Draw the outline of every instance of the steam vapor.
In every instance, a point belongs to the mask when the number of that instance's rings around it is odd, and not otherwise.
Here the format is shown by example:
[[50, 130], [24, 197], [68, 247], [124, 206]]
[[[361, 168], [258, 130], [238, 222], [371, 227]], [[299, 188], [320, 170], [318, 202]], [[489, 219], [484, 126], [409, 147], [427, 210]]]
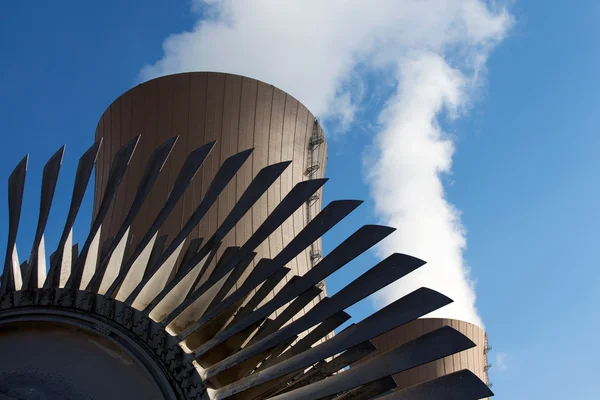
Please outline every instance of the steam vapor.
[[214, 70], [247, 75], [270, 83], [295, 96], [315, 114], [343, 130], [351, 128], [368, 92], [365, 72], [376, 72], [393, 82], [395, 89], [379, 112], [377, 128], [373, 135], [373, 153], [368, 156], [372, 162], [365, 163], [364, 172], [381, 222], [399, 229], [376, 250], [382, 258], [393, 252], [407, 253], [429, 261], [422, 271], [385, 288], [374, 296], [376, 306], [381, 307], [423, 285], [438, 290], [454, 299], [455, 303], [440, 310], [435, 316], [460, 319], [483, 326], [475, 305], [475, 289], [463, 256], [467, 243], [459, 211], [446, 200], [442, 177], [451, 172], [454, 143], [437, 121], [442, 114], [455, 118], [467, 113], [474, 94], [485, 82], [486, 61], [494, 47], [503, 40], [512, 23], [512, 18], [504, 6], [479, 0], [328, 0], [283, 1], [279, 0], [196, 0], [191, 10], [201, 11], [194, 29], [165, 38], [163, 59], [141, 69], [140, 79], [145, 80], [162, 75], [193, 70]]

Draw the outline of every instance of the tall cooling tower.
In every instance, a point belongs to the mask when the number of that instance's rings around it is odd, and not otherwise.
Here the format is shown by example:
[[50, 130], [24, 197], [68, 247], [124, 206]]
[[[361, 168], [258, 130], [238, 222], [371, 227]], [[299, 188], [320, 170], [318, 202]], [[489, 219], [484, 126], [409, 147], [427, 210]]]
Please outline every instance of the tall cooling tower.
[[[222, 73], [194, 72], [161, 77], [136, 86], [119, 97], [106, 109], [97, 126], [96, 139], [103, 138], [96, 171], [94, 210], [96, 215], [106, 185], [111, 161], [118, 149], [137, 135], [142, 135], [123, 181], [119, 187], [116, 199], [102, 227], [99, 245], [115, 235], [133, 198], [149, 156], [156, 147], [174, 136], [180, 135], [177, 143], [141, 212], [142, 218], [137, 218], [131, 227], [129, 249], [133, 249], [147, 230], [167, 197], [187, 154], [202, 145], [217, 140], [216, 144], [200, 171], [160, 230], [157, 240], [166, 235], [166, 246], [181, 229], [202, 198], [222, 163], [229, 157], [243, 150], [254, 148], [253, 152], [188, 239], [187, 246], [193, 238], [208, 239], [223, 221], [248, 185], [261, 169], [271, 164], [291, 160], [291, 164], [279, 178], [223, 240], [217, 259], [228, 246], [242, 246], [290, 190], [300, 181], [323, 177], [327, 158], [327, 147], [322, 130], [309, 110], [296, 99], [272, 85], [242, 76]], [[321, 209], [321, 190], [258, 247], [254, 263], [263, 258], [274, 258]], [[305, 274], [321, 256], [321, 239], [302, 252], [287, 266], [292, 270], [274, 289], [272, 293], [278, 292], [292, 276]], [[304, 308], [308, 310], [326, 294], [323, 282], [323, 292]], [[240, 279], [238, 285], [247, 277], [247, 273]], [[180, 257], [186, 251], [182, 247]]]

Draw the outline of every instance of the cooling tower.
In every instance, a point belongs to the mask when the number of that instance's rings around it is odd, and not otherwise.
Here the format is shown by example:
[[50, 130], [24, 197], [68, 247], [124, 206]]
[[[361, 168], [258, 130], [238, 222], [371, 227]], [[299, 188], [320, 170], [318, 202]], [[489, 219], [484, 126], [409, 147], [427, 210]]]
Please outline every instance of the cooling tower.
[[[254, 148], [253, 152], [188, 239], [186, 246], [195, 238], [208, 239], [227, 216], [246, 188], [262, 168], [268, 165], [289, 160], [293, 162], [225, 238], [220, 247], [217, 260], [228, 246], [241, 246], [252, 235], [295, 184], [301, 181], [323, 177], [327, 156], [327, 147], [322, 130], [309, 110], [295, 98], [272, 85], [242, 76], [222, 73], [194, 72], [161, 77], [136, 86], [119, 97], [104, 112], [97, 126], [96, 139], [103, 138], [96, 170], [94, 209], [96, 215], [107, 181], [111, 161], [118, 149], [137, 135], [142, 135], [126, 174], [119, 187], [114, 205], [110, 210], [102, 227], [99, 245], [116, 234], [131, 203], [149, 156], [156, 147], [174, 136], [179, 135], [179, 139], [141, 211], [144, 218], [137, 218], [131, 227], [129, 249], [133, 249], [145, 233], [167, 197], [187, 154], [202, 145], [216, 140], [216, 144], [184, 195], [159, 231], [157, 241], [166, 236], [165, 247], [182, 228], [207, 191], [208, 187], [225, 159], [243, 150]], [[297, 235], [321, 209], [321, 189], [310, 200], [258, 247], [253, 263], [263, 258], [272, 258]], [[279, 291], [292, 276], [305, 274], [321, 256], [321, 239], [298, 255], [288, 266], [292, 271], [274, 288], [273, 293]], [[323, 283], [323, 292], [306, 307], [306, 311], [326, 294]], [[243, 282], [251, 269], [238, 282]], [[182, 247], [179, 257], [186, 252]]]
[[[400, 373], [393, 376], [397, 386], [397, 391], [459, 371], [467, 369], [471, 371], [484, 382], [488, 384], [487, 341], [486, 333], [476, 325], [461, 320], [434, 318], [421, 318], [399, 327], [371, 340], [377, 350], [354, 365], [359, 364], [406, 343], [410, 342], [423, 335], [445, 326], [450, 326], [463, 334], [475, 343], [476, 347], [443, 358], [420, 366], [411, 370]], [[393, 400], [394, 396], [390, 395], [389, 400]]]

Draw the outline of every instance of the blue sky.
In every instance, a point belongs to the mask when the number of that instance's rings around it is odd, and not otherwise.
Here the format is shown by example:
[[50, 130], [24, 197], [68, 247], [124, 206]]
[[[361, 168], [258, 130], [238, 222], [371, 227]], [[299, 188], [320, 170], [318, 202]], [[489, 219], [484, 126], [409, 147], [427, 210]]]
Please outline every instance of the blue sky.
[[[506, 36], [494, 48], [487, 61], [484, 83], [456, 120], [443, 111], [438, 122], [452, 136], [455, 144], [451, 173], [442, 177], [448, 203], [459, 208], [469, 244], [463, 254], [476, 284], [477, 306], [493, 346], [491, 378], [498, 399], [562, 398], [594, 398], [600, 387], [593, 373], [596, 362], [593, 335], [600, 327], [596, 306], [600, 299], [598, 228], [600, 220], [599, 156], [600, 83], [595, 77], [600, 67], [600, 52], [598, 48], [600, 3], [581, 0], [576, 8], [559, 1], [513, 2], [508, 8], [514, 21]], [[50, 223], [59, 231], [65, 214], [78, 155], [91, 144], [97, 119], [113, 99], [140, 80], [140, 70], [164, 57], [162, 42], [171, 34], [191, 29], [202, 14], [192, 13], [188, 2], [136, 1], [124, 2], [108, 1], [98, 8], [87, 2], [65, 1], [48, 5], [5, 5], [0, 20], [0, 123], [4, 145], [0, 147], [0, 179], [5, 179], [24, 154], [31, 154], [25, 209], [37, 208], [40, 175], [44, 163], [64, 142], [68, 146]], [[382, 77], [376, 73], [365, 78], [367, 98], [346, 133], [331, 134], [325, 198], [361, 198], [369, 201], [325, 238], [325, 250], [335, 247], [346, 231], [380, 219], [365, 172], [365, 150], [372, 146], [373, 136], [364, 128], [375, 122], [380, 105], [369, 93]], [[379, 260], [375, 252], [365, 255], [327, 281], [331, 293]], [[19, 239], [20, 257], [25, 259], [38, 214], [24, 214]], [[349, 311], [359, 319], [372, 311], [373, 304], [367, 300]], [[90, 221], [80, 217], [75, 232], [82, 235]], [[58, 238], [47, 237], [47, 248], [53, 248]], [[0, 196], [0, 209], [6, 210], [6, 196]], [[503, 354], [504, 369], [496, 361], [496, 354]], [[0, 230], [0, 243], [5, 243], [5, 232]], [[91, 206], [89, 195], [82, 216]]]

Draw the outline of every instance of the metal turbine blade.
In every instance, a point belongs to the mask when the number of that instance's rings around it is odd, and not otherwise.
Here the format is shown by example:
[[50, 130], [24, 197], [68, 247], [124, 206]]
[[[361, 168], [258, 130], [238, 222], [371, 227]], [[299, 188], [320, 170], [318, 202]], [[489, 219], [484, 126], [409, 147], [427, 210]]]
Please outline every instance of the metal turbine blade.
[[[101, 259], [100, 263], [86, 290], [104, 294], [112, 282], [103, 282], [108, 268], [114, 280], [118, 274], [122, 262], [122, 258], [125, 253], [125, 242], [129, 228], [134, 219], [142, 207], [143, 203], [158, 177], [171, 152], [177, 141], [178, 137], [173, 137], [156, 149], [151, 155], [143, 174], [135, 196], [127, 214], [123, 221], [119, 230], [106, 253]], [[121, 246], [119, 254], [113, 259], [115, 252]], [[102, 283], [106, 286], [101, 290]]]
[[2, 284], [0, 287], [0, 294], [21, 289], [22, 282], [20, 266], [17, 259], [15, 260], [16, 247], [15, 243], [19, 225], [28, 159], [26, 155], [13, 171], [10, 176], [8, 182], [9, 227], [7, 246], [4, 268], [2, 276]]
[[72, 258], [72, 228], [85, 194], [87, 186], [103, 140], [99, 140], [90, 147], [82, 156], [79, 161], [76, 173], [74, 185], [69, 209], [64, 228], [54, 257], [54, 261], [51, 260], [51, 265], [43, 288], [58, 287], [64, 287], [71, 274], [72, 266], [72, 259], [74, 263], [75, 258]]
[[96, 268], [96, 261], [99, 244], [100, 230], [103, 222], [108, 212], [119, 185], [125, 173], [140, 137], [141, 136], [137, 136], [120, 149], [116, 154], [110, 170], [105, 190], [97, 214], [91, 227], [89, 235], [84, 244], [65, 287], [71, 289], [76, 289], [87, 285], [87, 280], [91, 278]]
[[42, 179], [42, 187], [40, 203], [40, 211], [35, 235], [29, 260], [29, 265], [28, 274], [23, 276], [24, 286], [25, 289], [34, 289], [42, 286], [46, 277], [46, 261], [45, 248], [43, 236], [48, 219], [53, 198], [64, 153], [65, 146], [62, 146], [50, 159], [47, 163], [44, 168]]
[[448, 400], [476, 400], [490, 397], [494, 395], [487, 385], [480, 380], [474, 373], [469, 370], [461, 370], [399, 391], [392, 394], [381, 397], [380, 400], [427, 400], [431, 399]]
[[[139, 243], [130, 258], [123, 266], [119, 274], [107, 291], [105, 295], [110, 296], [116, 295], [119, 299], [123, 300], [128, 297], [131, 293], [139, 284], [142, 279], [149, 278], [149, 271], [146, 273], [146, 266], [159, 230], [162, 225], [176, 205], [179, 200], [182, 196], [199, 169], [209, 155], [216, 142], [211, 142], [200, 147], [189, 154], [184, 163], [178, 175], [166, 201], [151, 225], [148, 231]], [[123, 288], [122, 286], [124, 282], [129, 275], [129, 280]], [[132, 267], [136, 274], [128, 275]], [[161, 248], [166, 243], [162, 242]], [[159, 254], [163, 254], [161, 249]], [[118, 288], [120, 292], [116, 294]]]
[[[392, 233], [394, 228], [368, 224], [355, 231], [303, 275], [292, 276], [301, 260], [308, 261], [308, 249], [362, 203], [354, 200], [331, 201], [319, 214], [302, 222], [291, 237], [273, 239], [301, 207], [315, 207], [315, 198], [327, 179], [310, 179], [294, 184], [267, 216], [265, 212], [245, 242], [231, 245], [230, 234], [267, 193], [291, 164], [287, 161], [260, 169], [235, 203], [227, 205], [228, 215], [219, 211], [218, 225], [202, 239], [195, 236], [197, 226], [209, 213], [249, 157], [253, 149], [234, 154], [222, 162], [212, 182], [203, 182], [205, 194], [171, 243], [159, 231], [177, 205], [216, 143], [208, 143], [191, 152], [186, 158], [167, 197], [146, 232], [133, 231], [135, 218], [148, 218], [142, 210], [178, 138], [174, 137], [156, 148], [147, 161], [128, 211], [122, 211], [115, 237], [99, 236], [110, 208], [125, 206], [114, 201], [138, 141], [139, 136], [117, 151], [110, 168], [89, 233], [82, 246], [73, 243], [73, 227], [102, 143], [98, 140], [79, 160], [70, 206], [57, 248], [50, 256], [50, 268], [44, 281], [45, 265], [44, 233], [53, 199], [64, 150], [63, 146], [44, 166], [39, 214], [30, 259], [19, 263], [16, 246], [28, 157], [24, 158], [9, 177], [9, 222], [7, 251], [0, 289], [0, 328], [6, 323], [19, 327], [19, 321], [36, 321], [36, 329], [43, 330], [49, 320], [53, 328], [74, 323], [76, 335], [91, 335], [96, 346], [108, 340], [120, 358], [134, 357], [130, 368], [139, 367], [167, 393], [166, 398], [216, 400], [313, 399], [476, 399], [493, 395], [485, 383], [469, 370], [461, 371], [386, 394], [397, 387], [392, 376], [475, 346], [473, 342], [451, 327], [442, 327], [379, 355], [371, 340], [451, 303], [448, 297], [423, 286], [334, 335], [333, 331], [351, 318], [346, 309], [424, 265], [425, 261], [403, 254], [392, 254], [328, 298], [321, 282]], [[265, 254], [262, 242], [279, 243]]]
[[[288, 399], [301, 400], [308, 400], [336, 394], [366, 384], [370, 383], [394, 374], [473, 347], [475, 344], [462, 334], [450, 327], [444, 327], [420, 337], [412, 342], [398, 347], [376, 358], [367, 361], [355, 367], [329, 378], [278, 396], [273, 398], [280, 400]], [[230, 397], [233, 391], [229, 390], [218, 391], [214, 399], [222, 399]]]

